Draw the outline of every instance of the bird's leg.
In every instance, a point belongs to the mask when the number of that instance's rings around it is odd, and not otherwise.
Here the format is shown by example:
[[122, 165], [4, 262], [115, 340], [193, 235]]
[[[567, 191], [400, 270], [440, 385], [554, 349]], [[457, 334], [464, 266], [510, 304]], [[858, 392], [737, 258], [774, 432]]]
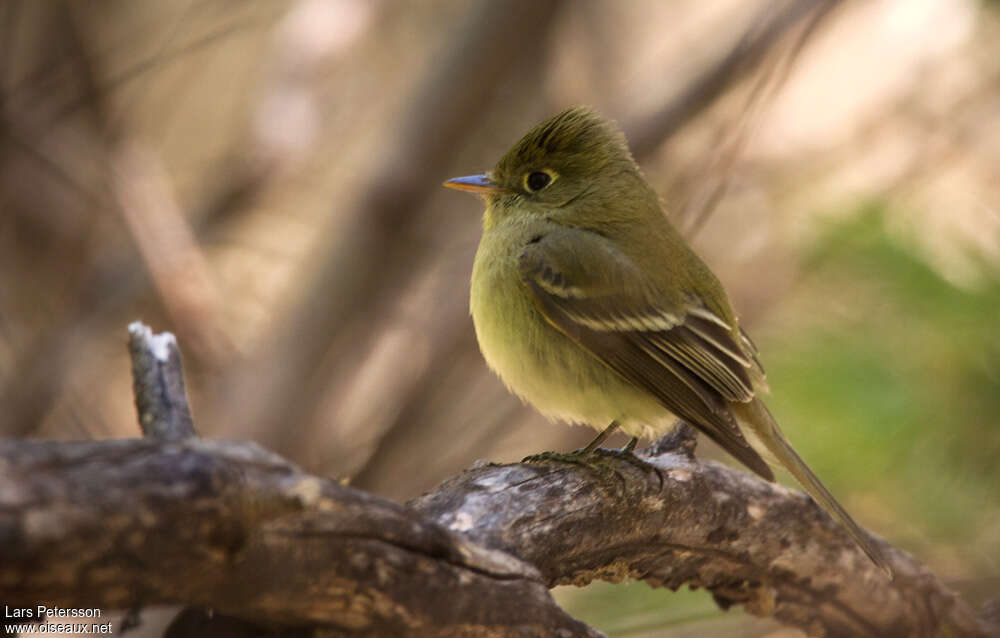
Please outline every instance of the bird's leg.
[[[604, 456], [621, 458], [630, 464], [642, 470], [647, 471], [651, 470], [659, 474], [659, 470], [648, 462], [638, 457], [633, 453], [638, 441], [638, 437], [633, 437], [620, 449], [597, 449], [593, 451], [594, 454]], [[662, 476], [661, 478], [661, 486], [662, 484]]]
[[632, 453], [636, 446], [638, 442], [638, 437], [633, 436], [630, 440], [621, 450], [624, 453]]
[[618, 421], [613, 421], [603, 430], [584, 448], [580, 451], [581, 455], [589, 454], [599, 447], [606, 439], [618, 429], [619, 425]]
[[589, 465], [587, 457], [606, 457], [619, 458], [644, 471], [652, 471], [659, 474], [659, 470], [647, 462], [636, 456], [633, 451], [638, 441], [638, 437], [632, 437], [628, 443], [622, 448], [613, 450], [600, 448], [600, 444], [618, 429], [620, 425], [617, 421], [613, 421], [603, 430], [585, 447], [569, 453], [545, 452], [524, 458], [522, 462], [528, 463], [550, 461], [584, 465]]
[[[638, 442], [638, 437], [633, 436], [621, 449], [613, 450], [607, 449], [602, 449], [598, 447], [603, 441], [619, 427], [618, 421], [613, 421], [609, 426], [602, 431], [587, 447], [583, 449], [581, 455], [592, 454], [620, 458], [643, 471], [652, 471], [659, 475], [661, 474], [656, 467], [636, 456], [633, 452]], [[662, 475], [660, 480], [662, 488]]]
[[539, 463], [547, 461], [559, 463], [570, 463], [596, 469], [605, 466], [596, 459], [601, 457], [619, 459], [645, 472], [651, 471], [660, 477], [660, 487], [663, 487], [663, 477], [655, 466], [641, 459], [632, 452], [639, 441], [638, 437], [633, 436], [621, 450], [607, 450], [599, 446], [617, 430], [619, 425], [618, 421], [613, 421], [599, 433], [587, 446], [571, 452], [544, 452], [525, 457], [521, 463]]
[[584, 458], [595, 453], [599, 448], [600, 444], [619, 427], [618, 421], [612, 421], [609, 425], [596, 436], [586, 447], [578, 449], [568, 453], [552, 452], [544, 452], [526, 457], [521, 461], [527, 463], [545, 461], [552, 461], [582, 464]]

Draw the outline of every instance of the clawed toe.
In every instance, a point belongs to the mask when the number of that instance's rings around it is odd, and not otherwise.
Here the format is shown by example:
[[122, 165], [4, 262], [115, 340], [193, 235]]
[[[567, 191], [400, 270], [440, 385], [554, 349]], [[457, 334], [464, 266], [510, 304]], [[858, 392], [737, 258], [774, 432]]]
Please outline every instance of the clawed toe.
[[635, 438], [621, 449], [594, 448], [596, 449], [582, 448], [566, 453], [554, 452], [550, 451], [528, 456], [523, 459], [522, 463], [542, 463], [546, 462], [565, 463], [577, 465], [587, 465], [597, 458], [618, 458], [645, 472], [660, 472], [657, 468], [634, 454]]
[[564, 453], [549, 451], [527, 456], [522, 461], [522, 463], [539, 463], [547, 461], [576, 464], [584, 464], [586, 456], [592, 453], [592, 451], [587, 451], [584, 447], [572, 452]]

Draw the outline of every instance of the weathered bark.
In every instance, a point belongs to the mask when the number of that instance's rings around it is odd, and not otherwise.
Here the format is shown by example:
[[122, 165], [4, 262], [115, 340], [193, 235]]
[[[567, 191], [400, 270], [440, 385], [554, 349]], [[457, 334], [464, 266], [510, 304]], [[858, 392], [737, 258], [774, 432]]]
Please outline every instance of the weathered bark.
[[696, 461], [692, 431], [685, 427], [640, 454], [649, 466], [610, 451], [578, 463], [543, 461], [531, 464], [479, 465], [405, 506], [305, 473], [285, 460], [249, 442], [199, 440], [188, 432], [179, 357], [172, 339], [158, 341], [136, 326], [132, 346], [139, 414], [182, 415], [173, 425], [145, 423], [146, 439], [75, 442], [8, 441], [0, 444], [0, 598], [9, 606], [49, 605], [133, 609], [153, 604], [189, 605], [170, 635], [184, 635], [194, 627], [227, 635], [474, 636], [597, 636], [601, 634], [566, 615], [550, 598], [548, 586], [632, 577], [675, 589], [685, 584], [709, 589], [722, 607], [743, 603], [749, 611], [825, 636], [988, 636], [998, 628], [977, 615], [909, 554], [886, 546], [897, 578], [891, 582], [867, 560], [843, 531], [804, 495], [712, 462]]
[[900, 550], [888, 549], [897, 577], [890, 583], [854, 546], [838, 527], [803, 495], [711, 462], [698, 462], [673, 449], [646, 457], [660, 472], [648, 471], [612, 455], [586, 465], [550, 464], [485, 465], [465, 472], [406, 508], [308, 474], [251, 443], [191, 439], [174, 443], [143, 439], [84, 442], [7, 442], [0, 449], [0, 596], [9, 605], [51, 604], [125, 609], [163, 602], [211, 608], [223, 614], [289, 626], [319, 625], [363, 635], [550, 635], [563, 628], [570, 635], [594, 635], [557, 609], [546, 586], [633, 577], [675, 589], [686, 584], [708, 588], [721, 605], [745, 604], [752, 613], [768, 614], [817, 636], [987, 636], [989, 627], [917, 561]]
[[881, 541], [896, 575], [892, 582], [864, 555], [843, 529], [802, 493], [693, 456], [693, 431], [686, 426], [638, 455], [652, 465], [642, 469], [611, 452], [599, 461], [577, 466], [563, 463], [492, 465], [469, 470], [410, 504], [414, 509], [485, 546], [507, 551], [536, 566], [550, 584], [585, 584], [596, 579], [616, 581], [631, 577], [675, 590], [684, 585], [707, 588], [722, 608], [742, 603], [750, 613], [772, 616], [816, 636], [985, 636], [994, 631], [914, 557]]
[[406, 508], [322, 478], [310, 476], [253, 443], [191, 440], [176, 442], [140, 439], [87, 442], [19, 442], [0, 444], [0, 597], [10, 606], [33, 606], [42, 601], [65, 607], [131, 608], [152, 604], [174, 603], [211, 608], [224, 614], [284, 625], [320, 625], [359, 635], [550, 635], [565, 629], [568, 635], [599, 635], [565, 615], [554, 603], [536, 569], [510, 555], [486, 549]]

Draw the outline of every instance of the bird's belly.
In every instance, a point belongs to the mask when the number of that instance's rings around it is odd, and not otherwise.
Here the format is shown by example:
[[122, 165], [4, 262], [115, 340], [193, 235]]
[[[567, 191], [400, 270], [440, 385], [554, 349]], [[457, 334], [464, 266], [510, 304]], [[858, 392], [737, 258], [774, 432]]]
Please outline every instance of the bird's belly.
[[623, 430], [633, 436], [652, 437], [668, 431], [674, 422], [673, 416], [649, 394], [626, 381], [546, 321], [537, 308], [515, 272], [508, 278], [501, 272], [479, 280], [471, 292], [471, 310], [481, 351], [488, 365], [503, 381], [509, 389], [549, 418], [589, 425], [601, 430], [613, 420], [619, 421]]

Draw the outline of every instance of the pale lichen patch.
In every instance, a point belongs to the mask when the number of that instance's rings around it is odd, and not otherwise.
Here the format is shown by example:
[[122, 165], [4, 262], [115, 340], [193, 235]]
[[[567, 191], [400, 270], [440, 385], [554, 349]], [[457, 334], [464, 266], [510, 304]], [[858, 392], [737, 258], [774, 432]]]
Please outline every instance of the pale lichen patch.
[[302, 506], [306, 508], [314, 507], [322, 497], [322, 484], [321, 480], [315, 477], [304, 477], [289, 488], [290, 495], [297, 499]]
[[448, 526], [451, 530], [459, 532], [465, 532], [472, 529], [475, 524], [473, 517], [468, 512], [462, 511], [458, 511], [455, 516]]
[[686, 469], [679, 468], [675, 468], [670, 470], [666, 473], [669, 478], [675, 481], [680, 482], [686, 482], [690, 480], [692, 476], [692, 472]]
[[128, 331], [134, 338], [142, 340], [146, 348], [152, 355], [156, 359], [161, 362], [166, 362], [169, 358], [170, 346], [176, 347], [176, 338], [172, 333], [168, 332], [157, 334], [153, 334], [151, 328], [138, 321], [134, 321], [128, 325]]
[[528, 469], [523, 466], [517, 464], [498, 468], [494, 471], [480, 476], [472, 481], [475, 486], [491, 492], [499, 492], [508, 489], [515, 484], [520, 483], [534, 475], [532, 469]]

